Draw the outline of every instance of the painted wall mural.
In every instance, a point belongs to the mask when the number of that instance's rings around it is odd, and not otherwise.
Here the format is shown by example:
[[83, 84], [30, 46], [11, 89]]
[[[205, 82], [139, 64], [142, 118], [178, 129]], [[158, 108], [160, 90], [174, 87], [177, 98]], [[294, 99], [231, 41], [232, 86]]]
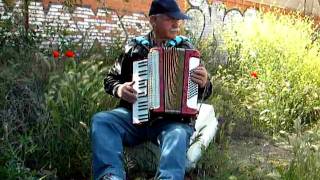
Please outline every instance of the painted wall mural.
[[190, 7], [186, 12], [186, 13], [194, 18], [190, 21], [186, 22], [186, 28], [191, 30], [195, 35], [197, 37], [205, 37], [217, 34], [224, 28], [231, 27], [234, 22], [241, 21], [245, 18], [250, 18], [258, 15], [258, 11], [252, 8], [247, 9], [246, 11], [242, 12], [238, 9], [235, 8], [231, 9], [227, 9], [222, 2], [216, 2], [210, 3], [206, 0], [188, 0]]
[[223, 43], [221, 35], [222, 31], [228, 28], [232, 28], [232, 25], [236, 22], [242, 21], [245, 19], [247, 20], [258, 15], [258, 11], [252, 8], [250, 8], [242, 12], [238, 9], [234, 8], [228, 10], [222, 2], [211, 2], [211, 3], [207, 0], [188, 0], [190, 8], [185, 12], [194, 19], [190, 21], [186, 22], [186, 27], [194, 36], [198, 38], [213, 37], [215, 40], [216, 44], [214, 44], [215, 48], [213, 48], [214, 54], [212, 61], [220, 61], [220, 63], [226, 62], [227, 58], [226, 52], [220, 48]]
[[[58, 43], [59, 40], [57, 36], [51, 36], [46, 32], [63, 28], [72, 33], [67, 37], [73, 41], [79, 41], [82, 37], [86, 36], [86, 45], [91, 46], [94, 41], [97, 40], [103, 45], [107, 45], [112, 42], [113, 38], [117, 33], [124, 41], [135, 36], [135, 35], [147, 33], [150, 29], [150, 25], [146, 14], [142, 13], [128, 12], [123, 13], [116, 10], [112, 10], [107, 8], [100, 8], [94, 11], [89, 7], [76, 7], [73, 12], [70, 12], [64, 8], [61, 4], [55, 3], [49, 4], [48, 8], [44, 8], [43, 2], [31, 2], [29, 6], [29, 20], [30, 26], [34, 28], [36, 32], [41, 34], [49, 40], [43, 43], [44, 46], [50, 44]], [[245, 18], [256, 16], [257, 12], [255, 9], [248, 9], [244, 12], [242, 12], [238, 9], [227, 9], [222, 2], [215, 2], [207, 0], [187, 0], [188, 6], [189, 7], [186, 11], [187, 14], [193, 17], [193, 20], [187, 21], [185, 26], [197, 37], [202, 38], [212, 36], [217, 40], [218, 44], [222, 43], [221, 37], [219, 35], [224, 28], [231, 27], [234, 22], [243, 20]], [[16, 2], [13, 12], [5, 12], [3, 0], [0, 0], [0, 19], [10, 19], [13, 13], [21, 13], [21, 9], [20, 7], [21, 1]], [[105, 1], [106, 7], [108, 3]]]
[[[44, 46], [52, 43], [58, 43], [58, 36], [51, 37], [48, 33], [50, 31], [56, 31], [59, 29], [64, 29], [68, 31], [70, 35], [67, 36], [69, 40], [77, 42], [83, 37], [85, 36], [87, 46], [91, 46], [94, 41], [97, 40], [103, 45], [107, 45], [112, 42], [114, 37], [121, 37], [124, 41], [138, 34], [146, 34], [150, 29], [149, 21], [146, 15], [142, 13], [128, 13], [121, 15], [117, 11], [105, 8], [100, 8], [95, 12], [89, 7], [76, 7], [73, 12], [70, 12], [60, 4], [50, 4], [46, 10], [41, 2], [31, 2], [29, 6], [29, 21], [30, 25], [37, 33], [41, 33], [48, 41], [43, 43]], [[5, 11], [4, 3], [0, 0], [0, 19], [10, 19], [14, 14], [21, 13], [21, 1], [17, 1], [12, 12]]]

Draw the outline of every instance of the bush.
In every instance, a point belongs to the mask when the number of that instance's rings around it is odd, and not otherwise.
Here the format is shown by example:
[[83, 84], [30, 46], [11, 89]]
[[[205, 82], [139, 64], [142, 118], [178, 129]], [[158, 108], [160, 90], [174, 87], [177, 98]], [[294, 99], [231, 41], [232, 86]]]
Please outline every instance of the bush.
[[67, 178], [76, 177], [81, 178], [90, 176], [91, 158], [91, 151], [89, 133], [91, 124], [90, 119], [95, 112], [114, 107], [117, 102], [113, 99], [106, 96], [103, 87], [103, 79], [107, 68], [102, 66], [103, 62], [86, 61], [78, 62], [74, 59], [65, 59], [67, 64], [63, 72], [50, 77], [48, 88], [48, 93], [46, 93], [46, 100], [52, 120], [44, 130], [43, 143], [47, 150], [46, 157], [51, 168], [57, 169], [58, 176], [62, 178]]
[[293, 158], [287, 168], [278, 168], [281, 175], [282, 179], [289, 180], [314, 180], [319, 179], [320, 169], [320, 149], [319, 151], [320, 143], [320, 134], [319, 127], [313, 128], [306, 131], [302, 133], [300, 122], [296, 120], [295, 125], [295, 134], [289, 134], [285, 133], [283, 134], [288, 140], [290, 144], [293, 148]]
[[[213, 94], [210, 100], [214, 106], [218, 116], [224, 119], [224, 126], [220, 128], [220, 136], [231, 135], [235, 138], [253, 136], [260, 136], [267, 132], [274, 135], [279, 135], [279, 132], [286, 133], [286, 131], [294, 132], [298, 124], [301, 128], [298, 134], [290, 136], [289, 141], [293, 148], [293, 159], [288, 167], [282, 165], [278, 167], [276, 174], [283, 179], [318, 179], [319, 169], [319, 131], [303, 131], [311, 126], [318, 126], [320, 117], [319, 108], [320, 102], [319, 98], [320, 86], [319, 74], [320, 70], [320, 36], [309, 19], [298, 17], [294, 15], [279, 16], [273, 13], [266, 13], [250, 21], [245, 20], [224, 33], [225, 49], [228, 53], [228, 60], [226, 64], [220, 64], [217, 69], [217, 64], [207, 64], [207, 68], [213, 76], [211, 80], [213, 84]], [[264, 172], [254, 172], [255, 167], [249, 166], [241, 170], [241, 166], [229, 160], [228, 151], [220, 152], [213, 148], [209, 148], [196, 170], [197, 175], [208, 178], [232, 178], [247, 179], [251, 177], [255, 179], [267, 178], [269, 176]], [[228, 139], [224, 139], [218, 147], [228, 145]], [[202, 50], [210, 52], [209, 47]]]
[[[229, 57], [228, 64], [220, 68], [213, 81], [221, 90], [216, 92], [222, 92], [230, 94], [230, 99], [223, 99], [223, 101], [232, 102], [234, 108], [228, 108], [233, 114], [243, 120], [252, 120], [252, 123], [264, 130], [272, 133], [276, 133], [280, 130], [292, 130], [295, 119], [301, 119], [302, 124], [309, 124], [318, 121], [320, 116], [318, 112], [320, 104], [319, 98], [320, 86], [320, 70], [319, 35], [315, 35], [315, 30], [312, 22], [307, 19], [298, 18], [293, 15], [279, 16], [272, 13], [262, 14], [262, 18], [251, 19], [235, 25], [233, 30], [226, 33], [225, 40]], [[227, 103], [217, 99], [222, 94], [217, 94], [213, 103]], [[228, 114], [226, 110], [221, 110]]]
[[14, 19], [0, 20], [0, 145], [0, 179], [16, 179], [61, 178], [65, 179], [76, 178], [90, 178], [91, 159], [89, 134], [90, 120], [93, 113], [115, 106], [116, 100], [107, 97], [103, 89], [103, 79], [107, 68], [111, 63], [111, 58], [116, 56], [121, 47], [120, 41], [109, 47], [109, 51], [106, 52], [105, 48], [97, 44], [91, 49], [80, 49], [84, 46], [67, 41], [65, 31], [53, 32], [52, 36], [58, 34], [61, 40], [58, 45], [50, 45], [50, 47], [63, 53], [71, 48], [77, 48], [77, 53], [73, 53], [78, 60], [61, 55], [57, 58], [52, 58], [52, 49], [43, 49], [40, 44], [43, 39], [30, 29], [25, 29], [19, 15]]
[[[0, 179], [29, 179], [42, 177], [42, 172], [37, 172], [30, 168], [39, 166], [34, 154], [39, 150], [40, 145], [36, 143], [38, 140], [38, 135], [41, 134], [41, 129], [38, 128], [39, 124], [46, 123], [48, 116], [44, 103], [44, 90], [48, 75], [52, 69], [52, 63], [39, 52], [39, 38], [31, 31], [24, 29], [22, 25], [18, 23], [13, 23], [11, 19], [0, 21], [0, 145]], [[18, 16], [14, 18], [19, 22]]]

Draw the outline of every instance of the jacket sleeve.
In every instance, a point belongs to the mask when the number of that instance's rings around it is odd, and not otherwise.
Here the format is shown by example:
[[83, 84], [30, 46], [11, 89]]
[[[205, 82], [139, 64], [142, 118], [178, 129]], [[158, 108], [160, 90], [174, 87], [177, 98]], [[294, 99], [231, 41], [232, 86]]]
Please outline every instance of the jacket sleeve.
[[114, 64], [109, 70], [104, 80], [104, 88], [106, 92], [107, 93], [111, 95], [119, 98], [117, 94], [117, 91], [120, 85], [128, 81], [130, 76], [130, 71], [128, 71], [129, 66], [133, 64], [130, 63], [135, 60], [140, 58], [140, 59], [147, 53], [143, 47], [136, 44], [137, 43], [133, 40], [129, 42], [129, 44], [125, 46], [125, 49], [123, 53], [119, 56]]
[[117, 90], [118, 88], [123, 82], [121, 73], [122, 63], [126, 55], [124, 53], [120, 55], [114, 64], [109, 70], [108, 73], [104, 79], [104, 86], [105, 92], [113, 96], [118, 97], [117, 94]]
[[209, 98], [212, 93], [212, 84], [208, 75], [208, 79], [207, 83], [204, 88], [199, 88], [198, 93], [198, 100], [200, 100], [201, 102], [202, 99], [205, 100]]
[[111, 66], [105, 78], [104, 79], [104, 86], [105, 92], [109, 94], [118, 98], [117, 91], [120, 85], [124, 83], [125, 83], [125, 75], [121, 73], [122, 71], [123, 66], [124, 62], [130, 60], [131, 57], [130, 56], [134, 44], [130, 43], [129, 44], [125, 46], [125, 49], [123, 53], [121, 53], [113, 65], [114, 66]]

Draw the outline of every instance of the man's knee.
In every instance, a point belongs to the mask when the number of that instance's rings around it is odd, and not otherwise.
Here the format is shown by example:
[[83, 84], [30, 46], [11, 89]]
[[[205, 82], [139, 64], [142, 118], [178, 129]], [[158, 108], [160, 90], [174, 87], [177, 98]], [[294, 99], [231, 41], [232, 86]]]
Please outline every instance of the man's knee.
[[114, 121], [112, 119], [112, 115], [111, 117], [110, 113], [106, 112], [99, 112], [95, 114], [94, 114], [91, 119], [92, 124], [91, 127], [91, 134], [97, 133], [96, 132], [100, 129], [102, 129], [102, 127], [110, 127]]
[[174, 129], [173, 127], [170, 133], [177, 138], [182, 140], [183, 139], [187, 140], [190, 137], [192, 133], [192, 131], [191, 127], [190, 127], [183, 125], [175, 125]]
[[177, 128], [175, 129], [171, 132], [173, 136], [174, 136], [180, 139], [184, 139], [187, 138], [187, 133], [186, 129], [182, 128]]

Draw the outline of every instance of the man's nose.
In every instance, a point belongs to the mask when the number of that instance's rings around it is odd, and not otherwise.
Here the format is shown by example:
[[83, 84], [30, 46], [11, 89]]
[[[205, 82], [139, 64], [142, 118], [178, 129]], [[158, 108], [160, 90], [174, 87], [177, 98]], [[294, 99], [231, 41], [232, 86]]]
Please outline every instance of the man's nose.
[[174, 27], [178, 27], [180, 23], [180, 21], [176, 19], [174, 19], [173, 18], [172, 23]]

